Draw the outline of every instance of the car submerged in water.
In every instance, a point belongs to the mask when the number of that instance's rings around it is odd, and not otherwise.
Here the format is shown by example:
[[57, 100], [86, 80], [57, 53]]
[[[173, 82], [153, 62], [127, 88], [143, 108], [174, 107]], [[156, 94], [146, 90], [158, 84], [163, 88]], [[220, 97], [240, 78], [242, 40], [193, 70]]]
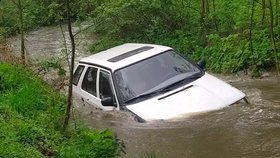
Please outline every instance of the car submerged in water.
[[167, 120], [185, 116], [185, 115], [216, 110], [229, 106], [245, 98], [245, 94], [237, 89], [226, 83], [207, 73], [203, 70], [205, 65], [203, 62], [195, 64], [181, 55], [175, 52], [175, 50], [166, 46], [147, 44], [140, 44], [128, 43], [101, 52], [82, 59], [79, 62], [75, 69], [73, 81], [73, 94], [86, 105], [105, 110], [121, 110], [131, 112], [139, 122], [154, 120]]

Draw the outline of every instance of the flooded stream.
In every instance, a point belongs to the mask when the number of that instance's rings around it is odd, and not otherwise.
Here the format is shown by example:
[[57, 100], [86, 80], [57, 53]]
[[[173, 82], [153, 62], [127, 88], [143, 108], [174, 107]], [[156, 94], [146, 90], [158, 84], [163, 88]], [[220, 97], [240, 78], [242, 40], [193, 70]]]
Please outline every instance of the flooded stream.
[[[58, 26], [53, 26], [49, 27], [39, 28], [26, 34], [25, 40], [26, 52], [27, 59], [36, 62], [40, 62], [46, 60], [62, 60], [66, 62], [64, 42], [63, 34], [64, 34], [68, 50], [70, 50], [70, 40], [68, 34], [67, 26], [63, 24], [62, 29]], [[76, 60], [78, 60], [82, 57], [86, 56], [90, 53], [87, 50], [89, 45], [91, 44], [95, 37], [90, 37], [90, 34], [84, 33], [75, 34], [84, 28], [89, 27], [89, 25], [85, 23], [80, 26], [73, 26], [73, 30], [75, 36], [76, 48]], [[20, 36], [14, 36], [8, 39], [11, 48], [13, 52], [20, 56]]]
[[236, 105], [216, 111], [189, 117], [178, 121], [162, 122], [138, 123], [123, 114], [117, 112], [111, 113], [98, 112], [86, 115], [86, 120], [91, 127], [102, 128], [109, 128], [116, 132], [119, 137], [125, 141], [127, 154], [123, 156], [129, 158], [140, 157], [145, 153], [152, 153], [161, 158], [200, 158], [204, 157], [211, 158], [240, 157], [261, 157], [280, 157], [280, 85], [278, 81], [268, 80], [266, 81], [258, 81], [242, 82], [232, 83], [237, 87], [246, 93], [251, 104], [240, 104]]
[[[136, 123], [129, 114], [122, 112], [106, 112], [98, 111], [88, 112], [88, 110], [80, 110], [86, 121], [91, 127], [104, 129], [108, 128], [114, 131], [120, 139], [124, 140], [126, 147], [126, 154], [122, 156], [125, 158], [137, 158], [146, 153], [150, 153], [154, 154], [159, 158], [214, 158], [237, 157], [253, 158], [260, 157], [260, 158], [267, 157], [280, 157], [280, 82], [273, 79], [262, 80], [234, 81], [230, 83], [244, 92], [245, 92], [251, 104], [239, 104], [216, 111], [211, 112], [188, 117], [181, 120], [173, 121], [164, 121], [144, 123]], [[57, 39], [61, 36], [59, 28], [44, 28], [31, 32], [27, 38], [30, 43], [28, 47], [30, 54], [37, 53], [37, 58], [41, 59], [55, 55], [61, 49], [61, 40]], [[15, 37], [10, 40], [12, 44], [12, 49], [17, 50], [17, 38]], [[77, 105], [76, 109], [83, 109], [83, 105]], [[80, 49], [80, 53], [86, 49]]]

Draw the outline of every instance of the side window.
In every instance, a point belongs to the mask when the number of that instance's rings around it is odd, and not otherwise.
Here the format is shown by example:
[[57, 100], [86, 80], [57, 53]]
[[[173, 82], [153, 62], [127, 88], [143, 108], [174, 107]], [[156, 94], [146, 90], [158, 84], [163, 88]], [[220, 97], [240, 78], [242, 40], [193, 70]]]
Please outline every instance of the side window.
[[109, 97], [113, 98], [112, 85], [111, 86], [110, 74], [106, 72], [102, 71], [100, 71], [99, 84], [99, 92], [101, 100], [103, 98]]
[[96, 93], [96, 84], [97, 72], [97, 68], [89, 67], [87, 70], [82, 83], [82, 89], [95, 96], [97, 96]]
[[73, 76], [73, 82], [71, 82], [75, 85], [77, 85], [82, 73], [84, 69], [84, 66], [80, 65], [79, 65], [76, 70]]

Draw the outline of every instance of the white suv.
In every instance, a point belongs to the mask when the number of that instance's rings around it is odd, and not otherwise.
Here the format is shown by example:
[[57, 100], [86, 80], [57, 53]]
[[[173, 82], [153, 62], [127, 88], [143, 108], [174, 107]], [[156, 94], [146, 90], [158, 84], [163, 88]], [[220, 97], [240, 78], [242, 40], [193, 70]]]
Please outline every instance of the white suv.
[[187, 114], [215, 110], [228, 106], [244, 98], [245, 94], [235, 88], [224, 82], [203, 71], [204, 63], [195, 64], [175, 52], [172, 48], [164, 46], [147, 44], [124, 44], [93, 55], [80, 60], [75, 70], [73, 82], [74, 87], [73, 91], [75, 96], [82, 100], [85, 104], [105, 110], [124, 110], [133, 113], [139, 121], [155, 120], [162, 119], [171, 119], [183, 116]]

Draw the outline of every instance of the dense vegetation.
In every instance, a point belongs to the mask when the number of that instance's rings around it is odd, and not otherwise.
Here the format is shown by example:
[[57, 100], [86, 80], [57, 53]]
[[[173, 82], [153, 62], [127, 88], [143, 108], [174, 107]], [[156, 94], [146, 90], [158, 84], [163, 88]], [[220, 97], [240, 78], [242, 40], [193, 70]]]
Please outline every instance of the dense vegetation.
[[[86, 21], [94, 25], [89, 29], [93, 36], [97, 37], [97, 41], [89, 48], [93, 53], [126, 42], [136, 42], [161, 44], [173, 47], [195, 60], [203, 59], [207, 61], [209, 70], [225, 73], [233, 73], [243, 70], [252, 70], [254, 76], [260, 75], [263, 70], [274, 68], [275, 64], [274, 60], [280, 57], [278, 49], [280, 42], [280, 7], [279, 0], [237, 0], [233, 1], [215, 0], [201, 0], [197, 1], [185, 0], [76, 0], [71, 2], [71, 17], [73, 21], [79, 22]], [[119, 155], [123, 148], [122, 143], [108, 131], [91, 130], [79, 125], [75, 128], [72, 124], [64, 134], [61, 129], [65, 110], [66, 99], [54, 91], [37, 77], [20, 67], [7, 64], [0, 61], [0, 157], [42, 157], [46, 156], [65, 157], [114, 157]], [[65, 0], [0, 0], [0, 39], [14, 34], [26, 32], [41, 26], [58, 25], [66, 22]], [[275, 46], [271, 39], [276, 39]]]
[[[100, 36], [100, 41], [92, 47], [92, 50], [98, 50], [104, 46], [125, 42], [140, 42], [157, 43], [171, 46], [187, 54], [196, 60], [203, 59], [207, 60], [209, 69], [218, 72], [235, 72], [246, 69], [251, 69], [257, 72], [263, 69], [272, 67], [274, 64], [273, 50], [270, 40], [269, 21], [269, 6], [267, 0], [262, 1], [246, 1], [242, 0], [230, 1], [216, 0], [210, 1], [206, 0], [196, 1], [184, 0], [180, 1], [170, 0], [139, 1], [135, 0], [118, 0], [116, 1], [106, 1], [95, 10], [93, 18], [96, 22], [96, 33]], [[279, 39], [280, 28], [278, 24], [279, 14], [279, 7], [275, 0], [273, 4], [275, 22], [274, 26], [276, 38]]]
[[85, 157], [106, 158], [117, 157], [123, 149], [123, 143], [119, 140], [108, 130], [93, 130], [87, 128], [80, 123], [78, 123], [74, 126], [74, 121], [66, 132], [61, 132], [62, 123], [65, 111], [66, 98], [58, 93], [54, 91], [39, 78], [34, 76], [32, 73], [19, 66], [12, 66], [8, 64], [0, 62], [0, 140], [0, 157], [3, 158], [14, 157], [19, 158], [34, 157], [46, 157], [50, 156], [57, 157], [64, 157], [74, 158]]
[[[98, 35], [98, 41], [91, 46], [91, 51], [96, 52], [121, 43], [130, 42], [156, 43], [171, 46], [190, 56], [195, 60], [204, 59], [208, 61], [208, 69], [218, 72], [231, 73], [246, 69], [250, 69], [257, 73], [268, 68], [274, 67], [273, 47], [271, 41], [269, 24], [271, 21], [270, 7], [269, 2], [272, 2], [273, 23], [274, 33], [276, 40], [276, 48], [279, 44], [280, 32], [279, 20], [280, 12], [279, 0], [251, 0], [247, 1], [241, 0], [232, 1], [214, 0], [202, 0], [198, 1], [184, 0], [179, 1], [171, 0], [150, 0], [146, 1], [130, 0], [78, 0], [72, 2], [72, 18], [77, 21], [82, 21], [86, 20], [95, 24], [92, 30], [94, 36]], [[63, 22], [65, 12], [63, 0], [48, 1], [38, 0], [21, 0], [23, 4], [25, 30], [44, 25], [57, 24]], [[16, 16], [9, 15], [17, 15], [17, 8], [13, 0], [2, 0], [0, 3], [0, 33], [5, 34], [9, 34], [17, 32], [19, 23]], [[279, 53], [276, 49], [279, 58]]]

